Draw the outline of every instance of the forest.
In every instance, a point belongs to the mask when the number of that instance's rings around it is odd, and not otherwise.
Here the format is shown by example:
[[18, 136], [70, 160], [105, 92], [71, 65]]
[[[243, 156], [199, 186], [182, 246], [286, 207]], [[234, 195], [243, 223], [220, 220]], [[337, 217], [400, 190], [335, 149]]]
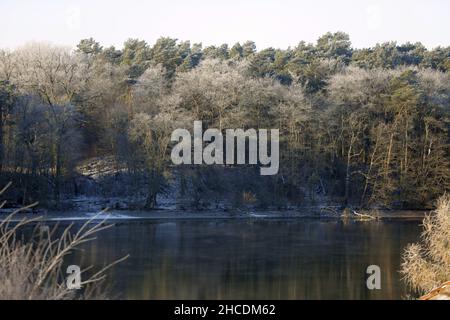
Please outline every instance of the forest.
[[[355, 49], [344, 32], [323, 34], [315, 44], [299, 42], [297, 46], [284, 49], [269, 48], [257, 50], [253, 41], [231, 45], [210, 46], [164, 37], [160, 38], [152, 45], [140, 39], [128, 39], [121, 49], [103, 46], [92, 38], [81, 40], [75, 50], [46, 43], [30, 43], [13, 50], [0, 50], [0, 186], [13, 183], [4, 196], [9, 204], [23, 205], [38, 201], [44, 208], [61, 208], [62, 200], [82, 195], [100, 194], [104, 196], [142, 197], [136, 208], [149, 209], [158, 208], [160, 195], [170, 194], [188, 207], [203, 208], [214, 202], [224, 201], [235, 207], [250, 205], [263, 209], [327, 203], [364, 208], [387, 208], [418, 209], [433, 207], [436, 199], [450, 189], [449, 117], [450, 113], [450, 47], [425, 48], [421, 43], [381, 43], [371, 48]], [[272, 176], [261, 176], [257, 165], [174, 166], [170, 160], [171, 132], [177, 128], [191, 128], [194, 121], [203, 121], [203, 128], [279, 129], [280, 147], [279, 172]], [[107, 159], [109, 174], [103, 174], [91, 189], [80, 168], [93, 159]]]

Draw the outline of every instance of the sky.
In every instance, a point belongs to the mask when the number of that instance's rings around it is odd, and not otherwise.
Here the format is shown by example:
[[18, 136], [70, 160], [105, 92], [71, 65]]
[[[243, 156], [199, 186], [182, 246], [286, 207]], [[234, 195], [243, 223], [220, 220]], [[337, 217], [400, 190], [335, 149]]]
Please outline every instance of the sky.
[[0, 0], [0, 47], [13, 49], [32, 41], [43, 41], [75, 47], [80, 39], [92, 37], [104, 47], [114, 45], [120, 49], [124, 41], [130, 38], [139, 38], [152, 45], [160, 36], [167, 36], [181, 40], [189, 40], [193, 43], [198, 42], [208, 45], [232, 44], [249, 40], [255, 41], [258, 49], [270, 47], [283, 49], [297, 45], [299, 41], [315, 42], [319, 36], [329, 31], [333, 32], [340, 31], [348, 33], [354, 48], [371, 47], [380, 42], [395, 41], [399, 43], [420, 41], [428, 48], [450, 45], [450, 1], [446, 0], [336, 0], [312, 0], [308, 1], [282, 0], [171, 0], [158, 1], [123, 0]]

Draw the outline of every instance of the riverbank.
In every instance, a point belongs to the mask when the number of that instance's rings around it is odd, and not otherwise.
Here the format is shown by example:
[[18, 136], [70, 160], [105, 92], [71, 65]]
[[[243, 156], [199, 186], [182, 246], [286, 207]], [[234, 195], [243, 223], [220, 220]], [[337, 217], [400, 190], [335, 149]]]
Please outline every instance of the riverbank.
[[[298, 219], [305, 218], [328, 219], [345, 219], [366, 220], [358, 216], [352, 215], [350, 217], [342, 215], [342, 212], [333, 209], [321, 207], [308, 207], [294, 210], [270, 210], [266, 211], [244, 210], [222, 211], [224, 210], [205, 210], [201, 211], [164, 209], [148, 211], [112, 210], [90, 212], [80, 211], [51, 212], [33, 212], [18, 213], [14, 216], [13, 221], [17, 221], [26, 218], [39, 218], [40, 221], [86, 221], [91, 219], [98, 220], [118, 221], [129, 220], [168, 220], [191, 219]], [[421, 210], [377, 210], [376, 212], [372, 211], [362, 211], [357, 212], [365, 217], [370, 216], [374, 220], [390, 220], [394, 219], [409, 220], [422, 220], [429, 211]], [[1, 213], [0, 218], [2, 221], [7, 215], [7, 213]]]

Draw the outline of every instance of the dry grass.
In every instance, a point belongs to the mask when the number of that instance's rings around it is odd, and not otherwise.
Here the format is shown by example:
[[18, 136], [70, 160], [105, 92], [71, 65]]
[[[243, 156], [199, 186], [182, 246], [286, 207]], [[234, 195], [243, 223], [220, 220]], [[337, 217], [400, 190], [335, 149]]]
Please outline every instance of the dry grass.
[[[104, 221], [94, 222], [95, 217], [85, 223], [76, 231], [72, 231], [73, 223], [57, 235], [57, 226], [50, 229], [35, 219], [28, 219], [24, 218], [20, 220], [14, 219], [21, 210], [31, 207], [32, 205], [16, 211], [5, 218], [0, 224], [0, 299], [7, 300], [27, 300], [36, 299], [40, 300], [59, 299], [106, 299], [105, 282], [105, 271], [117, 263], [127, 258], [120, 259], [97, 272], [93, 272], [91, 267], [82, 271], [82, 290], [68, 289], [66, 285], [66, 274], [64, 268], [64, 259], [82, 244], [95, 239], [95, 233], [110, 227], [112, 225], [106, 225]], [[31, 233], [24, 237], [24, 231], [31, 228]], [[85, 279], [87, 270], [92, 274]], [[5, 188], [0, 191], [0, 195], [4, 192]], [[4, 202], [0, 204], [0, 208], [4, 206]]]
[[419, 243], [411, 244], [406, 248], [403, 257], [402, 267], [401, 271], [407, 284], [415, 291], [422, 294], [430, 291], [445, 282], [450, 280], [450, 196], [446, 195], [439, 200], [437, 208], [433, 214], [426, 217], [423, 222], [424, 230], [421, 236], [421, 240]]

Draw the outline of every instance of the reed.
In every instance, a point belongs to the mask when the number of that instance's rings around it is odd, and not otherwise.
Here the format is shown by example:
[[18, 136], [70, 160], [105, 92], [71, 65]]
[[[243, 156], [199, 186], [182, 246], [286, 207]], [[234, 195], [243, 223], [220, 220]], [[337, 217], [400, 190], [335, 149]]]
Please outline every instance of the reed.
[[[22, 211], [37, 204], [33, 204], [19, 209], [5, 217], [0, 223], [0, 299], [7, 300], [51, 300], [74, 299], [107, 299], [107, 287], [105, 281], [107, 270], [128, 257], [128, 255], [108, 265], [96, 273], [93, 267], [89, 267], [81, 271], [81, 290], [69, 289], [66, 284], [66, 274], [64, 268], [65, 259], [75, 250], [88, 241], [93, 241], [97, 233], [112, 226], [104, 220], [96, 220], [96, 216], [84, 223], [81, 227], [74, 230], [73, 223], [66, 227], [61, 233], [56, 225], [51, 229], [42, 223], [40, 218], [17, 217]], [[0, 196], [11, 185], [9, 184], [0, 191]], [[25, 236], [24, 230], [32, 230]], [[6, 202], [1, 202], [0, 208], [4, 206]]]

